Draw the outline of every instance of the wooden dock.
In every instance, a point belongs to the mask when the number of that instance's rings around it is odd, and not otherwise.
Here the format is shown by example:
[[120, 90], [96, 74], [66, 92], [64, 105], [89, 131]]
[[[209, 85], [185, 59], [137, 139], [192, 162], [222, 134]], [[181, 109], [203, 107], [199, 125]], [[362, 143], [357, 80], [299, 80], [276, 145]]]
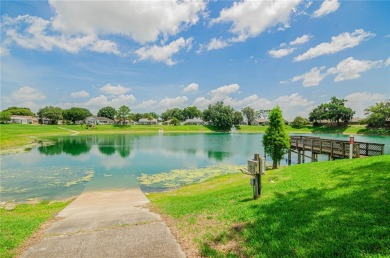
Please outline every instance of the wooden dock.
[[[328, 160], [340, 159], [349, 158], [350, 152], [350, 141], [329, 139], [319, 138], [321, 137], [299, 136], [290, 136], [290, 149], [288, 153], [288, 165], [291, 165], [291, 156], [293, 152], [298, 154], [298, 164], [305, 162], [305, 157], [310, 158], [312, 162], [318, 161], [318, 154], [324, 154], [328, 156]], [[352, 146], [352, 157], [356, 158], [368, 156], [375, 156], [384, 154], [384, 144], [373, 143], [363, 142], [357, 142], [355, 141]], [[305, 155], [305, 152], [310, 152], [310, 156]]]

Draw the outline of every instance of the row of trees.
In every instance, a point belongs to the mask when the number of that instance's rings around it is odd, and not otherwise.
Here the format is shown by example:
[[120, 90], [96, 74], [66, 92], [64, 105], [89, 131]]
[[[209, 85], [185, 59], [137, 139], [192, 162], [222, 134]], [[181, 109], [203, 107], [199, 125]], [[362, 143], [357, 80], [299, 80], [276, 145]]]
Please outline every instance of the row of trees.
[[[190, 106], [183, 109], [178, 108], [168, 109], [160, 115], [154, 112], [144, 113], [131, 113], [131, 109], [127, 106], [123, 105], [117, 109], [109, 106], [101, 108], [98, 112], [97, 116], [113, 119], [117, 119], [121, 124], [127, 120], [138, 121], [142, 118], [150, 119], [156, 119], [160, 118], [164, 121], [170, 121], [171, 124], [179, 124], [187, 119], [200, 118], [221, 129], [229, 128], [233, 125], [241, 124], [245, 120], [250, 125], [255, 124], [256, 119], [260, 118], [267, 119], [271, 110], [256, 110], [248, 106], [239, 111], [235, 110], [230, 106], [226, 105], [222, 102], [218, 102], [210, 105], [203, 112], [195, 106]], [[322, 104], [312, 110], [308, 119], [299, 116], [295, 118], [291, 125], [298, 128], [305, 126], [311, 122], [315, 125], [320, 124], [326, 121], [330, 125], [338, 126], [347, 124], [352, 118], [355, 113], [352, 109], [345, 106], [347, 101], [336, 97], [332, 97], [330, 102]], [[74, 107], [64, 110], [58, 107], [48, 106], [40, 109], [37, 114], [42, 122], [44, 118], [55, 124], [60, 120], [64, 120], [75, 123], [93, 115], [88, 109], [79, 107]], [[390, 120], [390, 101], [388, 100], [371, 106], [365, 110], [367, 117], [364, 122], [370, 127], [375, 128], [382, 128], [386, 127], [386, 120]], [[13, 106], [6, 109], [0, 112], [0, 122], [6, 122], [11, 120], [11, 115], [33, 116], [35, 115], [29, 108]]]

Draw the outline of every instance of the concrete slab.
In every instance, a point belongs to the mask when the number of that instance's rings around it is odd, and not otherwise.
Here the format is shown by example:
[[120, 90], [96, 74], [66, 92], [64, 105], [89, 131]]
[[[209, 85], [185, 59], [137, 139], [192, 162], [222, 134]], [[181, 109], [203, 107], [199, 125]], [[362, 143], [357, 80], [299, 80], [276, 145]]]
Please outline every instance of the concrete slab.
[[88, 192], [83, 193], [62, 211], [57, 215], [63, 219], [56, 222], [46, 230], [44, 238], [24, 252], [21, 257], [140, 257], [185, 257], [185, 255], [165, 224], [161, 220], [160, 216], [151, 212], [145, 207], [149, 201], [139, 188], [120, 191]]

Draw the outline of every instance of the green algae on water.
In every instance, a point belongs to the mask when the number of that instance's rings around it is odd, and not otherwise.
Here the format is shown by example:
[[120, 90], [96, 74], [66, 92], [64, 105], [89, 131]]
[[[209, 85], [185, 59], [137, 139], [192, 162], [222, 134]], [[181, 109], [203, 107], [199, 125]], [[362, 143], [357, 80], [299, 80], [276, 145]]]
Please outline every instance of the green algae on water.
[[210, 166], [205, 168], [189, 169], [178, 169], [163, 173], [158, 174], [150, 175], [143, 173], [138, 179], [140, 186], [151, 190], [156, 189], [167, 189], [174, 188], [188, 184], [204, 181], [213, 177], [226, 174], [238, 173], [243, 166], [231, 165], [224, 164], [220, 165]]

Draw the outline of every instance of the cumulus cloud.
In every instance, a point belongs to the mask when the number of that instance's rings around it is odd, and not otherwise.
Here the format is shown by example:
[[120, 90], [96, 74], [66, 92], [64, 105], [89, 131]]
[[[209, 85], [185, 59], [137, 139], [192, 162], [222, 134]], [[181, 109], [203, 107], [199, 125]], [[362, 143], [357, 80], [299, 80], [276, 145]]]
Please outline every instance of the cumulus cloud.
[[362, 29], [358, 29], [351, 33], [346, 32], [339, 35], [331, 37], [331, 42], [325, 42], [318, 45], [310, 49], [304, 53], [294, 58], [294, 61], [301, 61], [314, 58], [323, 55], [333, 54], [348, 48], [352, 48], [358, 46], [362, 41], [367, 40], [375, 36], [376, 35], [370, 32], [366, 32]]
[[358, 46], [362, 41], [367, 40], [375, 36], [375, 34], [359, 29], [351, 33], [345, 32], [337, 36], [333, 36], [331, 39], [331, 42], [325, 42], [318, 45], [310, 49], [301, 55], [294, 58], [294, 61], [301, 61], [314, 58], [320, 56], [325, 55], [334, 54], [348, 48], [352, 48]]
[[257, 36], [267, 29], [280, 24], [284, 26], [288, 26], [289, 20], [291, 15], [295, 10], [297, 6], [302, 0], [295, 0], [285, 1], [281, 0], [269, 1], [255, 1], [245, 0], [241, 2], [235, 2], [231, 7], [222, 9], [218, 17], [210, 21], [211, 26], [212, 25], [220, 23], [232, 23], [230, 31], [237, 36], [231, 41], [241, 42], [239, 41], [244, 41], [248, 38]]
[[162, 108], [169, 109], [167, 108], [181, 107], [187, 102], [188, 98], [185, 96], [177, 96], [176, 98], [172, 98], [166, 97], [159, 102], [159, 104]]
[[271, 56], [275, 58], [280, 58], [288, 55], [292, 53], [297, 48], [281, 48], [283, 49], [275, 50], [270, 50], [269, 49], [268, 54]]
[[183, 92], [185, 93], [192, 92], [197, 92], [199, 88], [199, 85], [195, 83], [192, 83], [183, 88]]
[[[283, 43], [279, 45], [281, 48], [277, 50], [273, 49], [268, 51], [268, 54], [272, 57], [276, 58], [280, 58], [291, 54], [292, 53], [297, 49], [293, 47], [287, 47], [287, 43]], [[290, 46], [295, 46], [306, 43], [307, 42], [310, 40], [311, 36], [307, 34], [305, 34], [300, 37], [298, 37], [294, 40], [290, 42], [289, 43]]]
[[127, 88], [126, 88], [120, 85], [116, 85], [116, 86], [109, 83], [107, 83], [102, 88], [101, 86], [100, 91], [105, 94], [116, 95], [122, 95], [126, 93], [131, 89]]
[[307, 34], [305, 34], [300, 37], [298, 37], [294, 40], [289, 43], [289, 44], [293, 46], [303, 44], [309, 41], [312, 36]]
[[330, 68], [328, 71], [329, 73], [337, 75], [334, 81], [339, 82], [339, 81], [350, 80], [359, 78], [361, 73], [369, 70], [376, 67], [380, 67], [383, 62], [382, 60], [377, 61], [361, 60], [357, 60], [352, 57], [343, 60], [335, 67]]
[[340, 6], [340, 4], [338, 0], [324, 0], [321, 5], [319, 9], [318, 9], [313, 13], [313, 17], [318, 18], [325, 15], [329, 14], [336, 11]]
[[140, 110], [150, 110], [150, 109], [155, 107], [158, 102], [154, 100], [144, 100], [146, 101], [142, 101], [140, 104], [136, 105], [135, 109]]
[[80, 98], [89, 97], [89, 93], [83, 90], [84, 91], [80, 91], [71, 93], [71, 97], [76, 98]]
[[215, 38], [212, 38], [208, 44], [200, 44], [200, 47], [197, 53], [200, 53], [204, 51], [209, 51], [213, 50], [222, 49], [231, 45], [231, 41], [230, 43], [229, 40], [224, 40], [220, 38], [219, 39]]
[[94, 98], [89, 99], [89, 100], [82, 104], [88, 107], [96, 108], [100, 108], [106, 106], [111, 106], [115, 108], [118, 108], [123, 105], [130, 106], [130, 105], [135, 103], [136, 99], [133, 95], [126, 95], [122, 94], [117, 96], [112, 97], [108, 97], [104, 95], [100, 95]]
[[12, 100], [18, 101], [21, 102], [25, 101], [25, 102], [29, 101], [33, 101], [46, 99], [46, 97], [43, 93], [36, 89], [32, 87], [28, 86], [24, 86], [15, 91], [12, 92], [10, 96]]
[[357, 92], [347, 95], [345, 98], [347, 101], [345, 105], [355, 111], [355, 113], [354, 117], [365, 117], [364, 109], [375, 104], [375, 103], [386, 100], [386, 96], [382, 94], [377, 93], [361, 92]]
[[134, 52], [139, 56], [139, 61], [148, 60], [152, 60], [158, 62], [162, 62], [170, 66], [177, 63], [172, 58], [173, 55], [178, 53], [181, 49], [190, 49], [192, 45], [192, 38], [185, 39], [181, 37], [167, 45], [161, 46], [154, 45], [152, 46], [142, 47]]
[[50, 0], [49, 3], [56, 14], [53, 20], [53, 28], [67, 34], [109, 35], [125, 35], [142, 44], [148, 42], [155, 42], [161, 35], [165, 38], [169, 36], [175, 35], [184, 29], [197, 23], [200, 15], [206, 7], [205, 1], [196, 1], [188, 0], [180, 1], [176, 0], [160, 1], [134, 1], [130, 0], [116, 1], [70, 1]]
[[325, 69], [324, 66], [319, 68], [317, 67], [312, 68], [311, 70], [301, 75], [293, 77], [292, 82], [302, 81], [302, 85], [306, 87], [315, 86], [319, 85], [322, 80], [326, 77], [330, 75], [336, 75], [334, 81], [337, 82], [349, 80], [360, 78], [361, 74], [362, 73], [371, 69], [380, 67], [387, 64], [381, 60], [374, 61], [366, 60], [358, 60], [350, 57], [345, 59], [340, 62], [334, 67], [329, 68], [327, 71], [322, 73]]
[[390, 64], [390, 56], [385, 62], [385, 66], [389, 66]]
[[229, 84], [231, 85], [226, 85], [222, 86], [210, 91], [210, 93], [213, 97], [218, 96], [225, 96], [238, 91], [240, 87], [238, 84]]
[[328, 74], [329, 73], [320, 73], [326, 68], [324, 67], [319, 67], [321, 68], [315, 67], [309, 71], [301, 75], [296, 76], [290, 81], [294, 82], [298, 81], [302, 81], [302, 85], [305, 87], [317, 86]]
[[54, 33], [51, 30], [52, 21], [38, 17], [25, 15], [14, 18], [8, 17], [3, 18], [3, 29], [6, 35], [7, 41], [6, 46], [13, 42], [22, 47], [30, 49], [41, 49], [47, 51], [51, 51], [55, 48], [72, 53], [76, 53], [84, 49], [91, 51], [102, 53], [109, 53], [119, 55], [120, 53], [115, 43], [108, 40], [100, 40], [94, 35], [74, 35], [76, 36]]

